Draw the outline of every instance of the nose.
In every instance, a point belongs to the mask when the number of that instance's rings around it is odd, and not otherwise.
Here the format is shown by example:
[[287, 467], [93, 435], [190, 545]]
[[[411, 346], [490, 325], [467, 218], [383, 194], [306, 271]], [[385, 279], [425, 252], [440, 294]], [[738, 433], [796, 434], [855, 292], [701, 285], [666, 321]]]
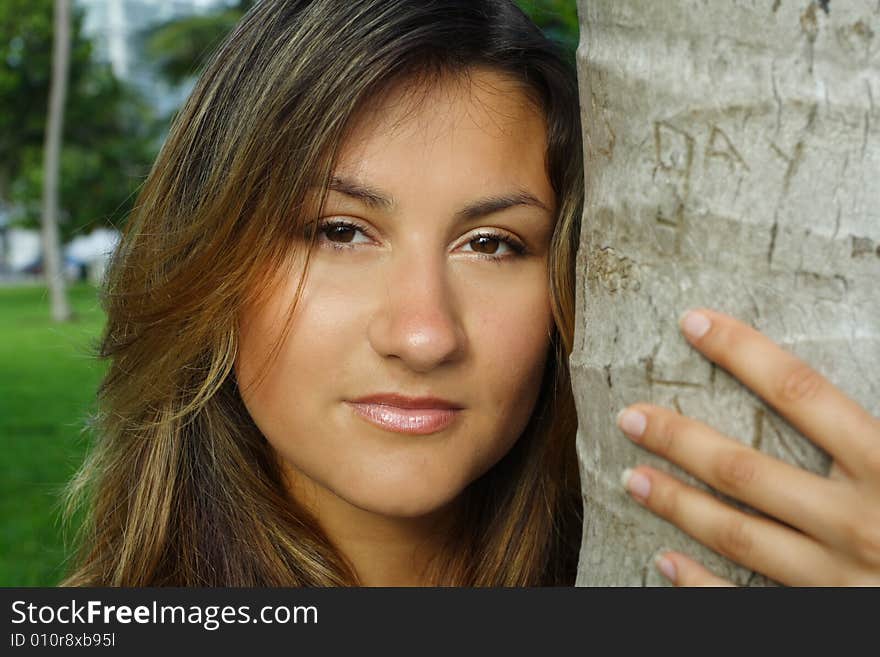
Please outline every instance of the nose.
[[434, 257], [426, 255], [424, 249], [412, 249], [410, 254], [397, 253], [386, 262], [385, 288], [381, 293], [382, 301], [371, 319], [368, 332], [371, 346], [382, 357], [397, 357], [413, 371], [425, 372], [461, 357], [466, 346], [466, 337], [448, 279], [445, 259], [441, 253]]

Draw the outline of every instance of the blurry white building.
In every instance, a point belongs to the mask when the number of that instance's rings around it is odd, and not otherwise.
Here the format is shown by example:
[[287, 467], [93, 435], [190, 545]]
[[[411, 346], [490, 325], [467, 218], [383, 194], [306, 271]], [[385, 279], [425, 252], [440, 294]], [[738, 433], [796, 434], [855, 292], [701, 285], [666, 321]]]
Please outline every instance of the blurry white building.
[[13, 272], [19, 272], [39, 259], [41, 252], [41, 239], [39, 230], [11, 227], [5, 234], [8, 241], [8, 267]]
[[101, 282], [110, 257], [120, 239], [120, 235], [118, 231], [108, 228], [96, 228], [90, 234], [78, 236], [69, 242], [64, 248], [65, 259], [70, 262], [74, 262], [84, 266], [89, 280], [97, 285]]
[[140, 35], [142, 30], [176, 18], [215, 11], [234, 4], [235, 0], [74, 0], [75, 4], [85, 10], [83, 32], [95, 42], [95, 55], [101, 60], [110, 62], [116, 76], [136, 86], [153, 105], [161, 116], [166, 116], [181, 105], [191, 89], [191, 85], [184, 85], [181, 89], [171, 87], [158, 77], [150, 62], [143, 57]]

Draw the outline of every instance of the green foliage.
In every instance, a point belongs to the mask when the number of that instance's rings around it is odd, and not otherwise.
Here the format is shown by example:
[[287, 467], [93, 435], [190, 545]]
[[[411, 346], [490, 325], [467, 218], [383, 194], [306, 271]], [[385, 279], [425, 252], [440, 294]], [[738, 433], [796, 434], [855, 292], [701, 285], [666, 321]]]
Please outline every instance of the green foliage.
[[[157, 151], [157, 136], [161, 128], [148, 105], [131, 89], [115, 78], [109, 65], [94, 60], [91, 44], [82, 34], [83, 11], [75, 10], [72, 15], [70, 65], [64, 123], [60, 188], [62, 217], [60, 227], [64, 240], [95, 225], [117, 223], [130, 209], [134, 195]], [[43, 138], [45, 131], [52, 58], [52, 0], [4, 0], [0, 5], [0, 200], [13, 204], [15, 223], [33, 226], [39, 225], [41, 211]]]
[[219, 44], [222, 39], [236, 24], [244, 13], [239, 8], [231, 8], [215, 13], [186, 17], [161, 24], [150, 30], [146, 36], [145, 43], [146, 54], [155, 61], [161, 74], [172, 84], [179, 84], [198, 74], [210, 54]]
[[104, 319], [94, 287], [80, 284], [69, 288], [69, 297], [76, 315], [76, 321], [62, 325], [55, 324], [49, 319], [47, 292], [44, 287], [30, 286], [0, 289], [0, 360], [3, 364], [3, 375], [0, 379], [0, 435], [3, 441], [0, 468], [0, 586], [54, 586], [61, 579], [64, 553], [60, 520], [60, 491], [82, 461], [90, 437], [82, 432], [87, 414], [93, 408], [96, 390], [106, 366], [93, 357]]
[[548, 37], [560, 43], [568, 54], [571, 61], [574, 62], [575, 52], [578, 44], [579, 34], [579, 25], [575, 0], [516, 0], [519, 6], [542, 30]]
[[[16, 175], [20, 161], [22, 147], [32, 143], [40, 143], [43, 135], [51, 69], [52, 5], [50, 0], [7, 0], [0, 5], [0, 103], [0, 166], [5, 174], [0, 186]], [[81, 72], [83, 61], [89, 59], [88, 44], [73, 41], [71, 49], [71, 71]], [[42, 106], [44, 111], [33, 111]]]

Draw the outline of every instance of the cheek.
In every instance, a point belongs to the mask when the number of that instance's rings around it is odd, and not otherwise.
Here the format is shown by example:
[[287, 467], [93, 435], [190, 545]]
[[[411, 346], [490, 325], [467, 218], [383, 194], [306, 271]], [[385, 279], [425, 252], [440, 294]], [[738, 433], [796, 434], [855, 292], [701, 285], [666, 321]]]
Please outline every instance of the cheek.
[[500, 390], [515, 389], [528, 390], [540, 385], [540, 376], [534, 376], [536, 371], [542, 371], [548, 348], [553, 324], [553, 320], [548, 286], [540, 279], [529, 285], [510, 286], [505, 292], [483, 300], [480, 308], [474, 311], [479, 317], [478, 329], [473, 336], [476, 357], [485, 373], [490, 373]]
[[553, 322], [549, 291], [542, 276], [535, 276], [529, 282], [505, 288], [505, 293], [483, 299], [473, 311], [480, 319], [471, 335], [476, 376], [481, 382], [479, 393], [487, 429], [482, 433], [487, 441], [485, 456], [491, 464], [506, 453], [522, 433], [531, 416], [539, 394], [547, 361]]
[[267, 437], [289, 422], [289, 417], [297, 417], [296, 410], [305, 410], [316, 391], [327, 394], [328, 373], [333, 372], [332, 383], [340, 384], [350, 364], [347, 355], [364, 333], [363, 316], [349, 291], [333, 285], [316, 286], [309, 281], [304, 287], [294, 314], [290, 316], [290, 305], [297, 291], [296, 278], [284, 285], [258, 308], [251, 309], [244, 314], [240, 323], [239, 351], [235, 366], [242, 397], [255, 421]]
[[537, 360], [545, 353], [552, 324], [552, 315], [549, 304], [543, 298], [537, 297], [531, 304], [520, 298], [513, 310], [509, 308], [498, 309], [483, 320], [484, 329], [481, 338], [486, 344], [486, 354], [491, 353], [501, 369], [506, 371], [509, 378], [518, 380], [523, 377], [513, 375], [523, 373], [522, 368], [531, 368], [530, 364]]

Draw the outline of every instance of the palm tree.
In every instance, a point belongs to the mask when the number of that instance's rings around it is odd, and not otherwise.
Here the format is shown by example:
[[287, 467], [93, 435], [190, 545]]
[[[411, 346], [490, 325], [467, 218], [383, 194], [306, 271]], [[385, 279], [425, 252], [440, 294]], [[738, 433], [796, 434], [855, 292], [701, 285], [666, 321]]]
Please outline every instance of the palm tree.
[[70, 39], [70, 11], [69, 0], [54, 0], [54, 29], [52, 75], [44, 147], [42, 238], [44, 270], [51, 301], [51, 313], [54, 321], [68, 321], [72, 315], [67, 298], [61, 260], [61, 253], [57, 222], [59, 217], [59, 192], [58, 185], [64, 111], [69, 63]]

